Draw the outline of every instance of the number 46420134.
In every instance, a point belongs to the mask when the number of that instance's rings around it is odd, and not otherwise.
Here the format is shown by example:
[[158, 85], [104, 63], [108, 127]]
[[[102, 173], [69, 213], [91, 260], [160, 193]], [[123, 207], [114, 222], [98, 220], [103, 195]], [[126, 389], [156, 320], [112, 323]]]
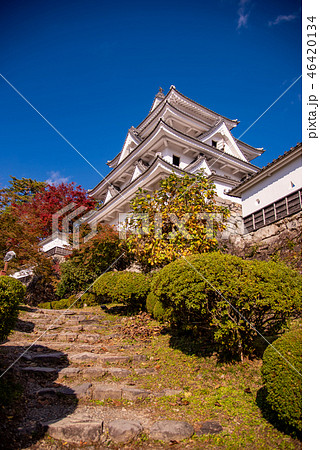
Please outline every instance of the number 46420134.
[[316, 71], [315, 73], [316, 67], [316, 25], [314, 22], [316, 19], [315, 15], [310, 17], [307, 17], [307, 20], [312, 24], [308, 23], [307, 26], [307, 59], [308, 61], [307, 66], [307, 71], [311, 71], [306, 74], [311, 78], [315, 78], [313, 77], [316, 76]]

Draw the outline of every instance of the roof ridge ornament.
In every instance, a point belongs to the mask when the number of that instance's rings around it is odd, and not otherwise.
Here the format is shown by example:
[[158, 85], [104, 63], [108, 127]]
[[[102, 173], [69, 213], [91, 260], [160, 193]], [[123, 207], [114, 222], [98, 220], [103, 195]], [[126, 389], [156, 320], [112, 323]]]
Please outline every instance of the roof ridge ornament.
[[157, 94], [156, 93], [156, 98], [161, 98], [162, 100], [165, 96], [163, 90], [163, 88], [161, 87], [159, 87], [159, 90]]

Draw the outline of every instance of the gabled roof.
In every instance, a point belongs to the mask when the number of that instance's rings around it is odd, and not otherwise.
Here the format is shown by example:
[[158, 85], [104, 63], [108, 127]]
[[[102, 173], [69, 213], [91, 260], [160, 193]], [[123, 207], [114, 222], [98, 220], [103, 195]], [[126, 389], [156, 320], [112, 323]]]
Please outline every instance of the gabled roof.
[[228, 192], [228, 195], [236, 197], [241, 197], [242, 193], [259, 182], [266, 177], [270, 176], [273, 172], [281, 168], [287, 164], [291, 161], [302, 155], [302, 143], [298, 143], [295, 147], [293, 147], [288, 151], [278, 157], [259, 170], [258, 172], [254, 174], [248, 175], [244, 181], [239, 184], [234, 188]]
[[145, 178], [153, 172], [156, 168], [161, 166], [165, 169], [167, 173], [173, 173], [171, 172], [177, 173], [182, 175], [189, 173], [182, 169], [169, 163], [163, 159], [161, 157], [157, 156], [150, 166], [138, 177], [131, 181], [123, 190], [119, 192], [106, 203], [103, 205], [89, 218], [88, 223], [96, 222], [98, 220], [97, 217], [102, 212], [104, 212], [113, 205], [116, 201], [124, 198], [128, 193], [132, 187], [137, 186], [141, 184], [141, 179]]
[[98, 184], [95, 188], [90, 191], [90, 196], [94, 196], [104, 183], [109, 184], [113, 178], [120, 170], [124, 170], [127, 166], [128, 162], [135, 157], [137, 157], [140, 150], [151, 141], [154, 136], [162, 129], [172, 135], [179, 140], [189, 141], [191, 145], [198, 148], [200, 152], [204, 152], [211, 156], [216, 156], [222, 161], [229, 160], [230, 164], [234, 163], [244, 165], [245, 168], [255, 172], [258, 168], [254, 165], [233, 155], [229, 154], [200, 141], [197, 139], [183, 133], [171, 127], [160, 119], [155, 127], [143, 141], [128, 155], [120, 162], [122, 163], [114, 169], [102, 180]]
[[142, 140], [136, 131], [135, 133], [135, 128], [131, 127], [128, 131], [124, 144], [121, 151], [116, 157], [111, 160], [107, 161], [107, 165], [112, 168], [115, 168], [118, 163], [119, 163], [121, 159], [125, 159], [120, 157], [124, 155], [124, 152], [129, 139], [131, 139], [137, 146]]
[[147, 116], [136, 128], [139, 131], [144, 128], [145, 124], [151, 120], [152, 120], [153, 116], [157, 114], [159, 109], [163, 106], [164, 102], [170, 101], [170, 97], [174, 97], [175, 95], [186, 101], [191, 105], [196, 106], [202, 113], [208, 117], [220, 117], [230, 124], [232, 128], [240, 122], [237, 120], [233, 120], [219, 114], [187, 97], [181, 93], [173, 86], [171, 86], [169, 91], [163, 99]]

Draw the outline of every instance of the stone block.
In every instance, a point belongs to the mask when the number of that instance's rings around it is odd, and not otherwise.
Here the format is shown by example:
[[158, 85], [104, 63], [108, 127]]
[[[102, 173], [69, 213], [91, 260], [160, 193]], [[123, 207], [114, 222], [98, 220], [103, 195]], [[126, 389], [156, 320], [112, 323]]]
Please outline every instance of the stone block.
[[109, 437], [114, 441], [120, 443], [127, 443], [136, 438], [143, 430], [141, 423], [137, 421], [120, 419], [109, 422], [108, 427]]
[[194, 429], [189, 423], [180, 421], [170, 420], [162, 420], [164, 421], [159, 421], [153, 424], [150, 429], [149, 433], [151, 439], [162, 440], [166, 442], [175, 441], [180, 441], [184, 439], [190, 438], [194, 433]]

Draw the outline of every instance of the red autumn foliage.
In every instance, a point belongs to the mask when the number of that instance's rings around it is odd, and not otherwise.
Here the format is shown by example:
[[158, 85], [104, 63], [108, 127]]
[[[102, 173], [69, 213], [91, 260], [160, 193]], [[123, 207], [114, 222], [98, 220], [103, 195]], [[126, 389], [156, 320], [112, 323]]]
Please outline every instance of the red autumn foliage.
[[[74, 210], [75, 209], [83, 205], [86, 209], [82, 214], [84, 214], [96, 207], [96, 200], [90, 198], [85, 190], [80, 186], [75, 186], [74, 182], [71, 183], [62, 183], [58, 185], [48, 185], [40, 192], [36, 193], [34, 197], [28, 202], [18, 205], [19, 204], [13, 205], [14, 214], [18, 217], [20, 222], [22, 222], [32, 228], [38, 234], [39, 238], [44, 238], [52, 234], [52, 216], [60, 210], [71, 203], [75, 204]], [[74, 219], [79, 219], [81, 214]], [[64, 216], [70, 213], [69, 210]], [[61, 230], [61, 222], [59, 225]]]

